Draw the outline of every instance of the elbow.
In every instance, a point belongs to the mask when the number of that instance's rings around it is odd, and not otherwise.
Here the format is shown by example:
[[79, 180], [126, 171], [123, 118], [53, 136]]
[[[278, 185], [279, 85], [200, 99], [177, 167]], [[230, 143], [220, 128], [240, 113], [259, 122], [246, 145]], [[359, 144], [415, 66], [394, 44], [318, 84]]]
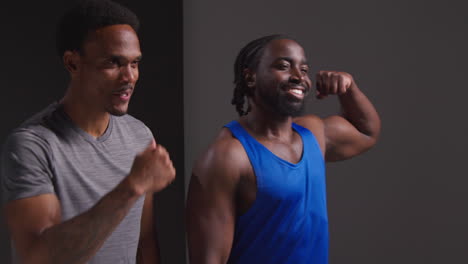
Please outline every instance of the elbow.
[[375, 133], [375, 134], [365, 136], [366, 138], [364, 142], [366, 143], [362, 144], [361, 148], [358, 154], [361, 154], [368, 151], [374, 147], [377, 143], [379, 138], [379, 133]]
[[366, 151], [370, 149], [376, 145], [378, 141], [380, 134], [380, 132], [374, 134], [373, 135], [368, 137], [368, 141], [367, 146], [365, 150]]
[[381, 124], [380, 119], [376, 119], [378, 120], [370, 127], [368, 128], [366, 132], [360, 132], [364, 135], [366, 144], [365, 145], [365, 150], [363, 151], [366, 151], [373, 147], [375, 144], [376, 146], [378, 139], [379, 141], [381, 130]]

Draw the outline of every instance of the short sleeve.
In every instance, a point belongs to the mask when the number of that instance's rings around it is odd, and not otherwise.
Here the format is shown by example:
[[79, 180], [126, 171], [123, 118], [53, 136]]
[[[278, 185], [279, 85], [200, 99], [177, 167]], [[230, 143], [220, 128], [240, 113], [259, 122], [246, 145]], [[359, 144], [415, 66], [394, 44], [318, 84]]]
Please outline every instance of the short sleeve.
[[49, 147], [46, 141], [35, 134], [31, 130], [16, 130], [10, 135], [5, 143], [2, 153], [1, 162], [1, 182], [4, 202], [35, 196], [48, 193], [54, 193], [54, 189], [52, 181], [51, 159]]
[[145, 125], [144, 128], [147, 132], [148, 138], [149, 142], [150, 141], [154, 139], [154, 135], [150, 129]]

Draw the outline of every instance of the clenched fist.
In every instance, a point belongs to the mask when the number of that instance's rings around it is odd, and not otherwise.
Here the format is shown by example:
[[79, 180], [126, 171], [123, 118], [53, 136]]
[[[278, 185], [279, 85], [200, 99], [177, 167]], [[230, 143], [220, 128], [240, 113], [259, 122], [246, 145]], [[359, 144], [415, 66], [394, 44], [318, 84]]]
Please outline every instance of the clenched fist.
[[319, 71], [316, 76], [316, 80], [317, 98], [320, 99], [327, 97], [330, 94], [339, 94], [337, 95], [345, 94], [353, 86], [354, 82], [353, 78], [350, 74], [345, 72], [329, 71]]
[[149, 192], [157, 192], [163, 189], [175, 179], [175, 169], [167, 151], [163, 146], [159, 145], [153, 140], [146, 149], [135, 157], [128, 180], [138, 193], [143, 194]]

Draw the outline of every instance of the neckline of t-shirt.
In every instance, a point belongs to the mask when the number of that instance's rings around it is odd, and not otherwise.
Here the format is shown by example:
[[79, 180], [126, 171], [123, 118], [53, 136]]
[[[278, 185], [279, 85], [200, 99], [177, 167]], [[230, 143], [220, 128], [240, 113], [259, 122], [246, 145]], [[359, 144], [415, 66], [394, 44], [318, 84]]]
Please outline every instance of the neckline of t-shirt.
[[107, 140], [110, 136], [112, 132], [114, 120], [114, 116], [110, 115], [109, 122], [108, 126], [105, 131], [102, 135], [96, 138], [91, 135], [82, 129], [73, 122], [73, 121], [64, 110], [63, 108], [63, 104], [57, 103], [57, 109], [60, 114], [63, 118], [71, 127], [75, 132], [81, 136], [87, 141], [93, 143], [101, 143]]

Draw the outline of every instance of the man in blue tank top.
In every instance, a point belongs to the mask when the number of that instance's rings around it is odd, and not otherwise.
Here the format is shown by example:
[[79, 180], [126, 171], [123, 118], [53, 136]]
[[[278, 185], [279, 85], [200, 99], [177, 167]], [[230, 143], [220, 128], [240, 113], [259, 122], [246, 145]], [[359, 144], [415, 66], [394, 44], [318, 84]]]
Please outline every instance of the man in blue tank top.
[[380, 132], [380, 119], [373, 105], [357, 86], [350, 74], [344, 72], [320, 71], [316, 76], [316, 96], [320, 99], [336, 94], [343, 110], [343, 114], [322, 119], [314, 115], [298, 117], [303, 107], [305, 96], [311, 92], [312, 85], [309, 75], [309, 68], [302, 47], [295, 41], [279, 35], [272, 35], [252, 41], [241, 50], [235, 62], [235, 86], [233, 102], [241, 118], [226, 125], [214, 142], [195, 165], [190, 183], [187, 204], [187, 222], [189, 251], [191, 264], [206, 263], [306, 263], [323, 264], [328, 263], [328, 226], [325, 185], [325, 161], [336, 161], [350, 158], [366, 151], [375, 144]]

